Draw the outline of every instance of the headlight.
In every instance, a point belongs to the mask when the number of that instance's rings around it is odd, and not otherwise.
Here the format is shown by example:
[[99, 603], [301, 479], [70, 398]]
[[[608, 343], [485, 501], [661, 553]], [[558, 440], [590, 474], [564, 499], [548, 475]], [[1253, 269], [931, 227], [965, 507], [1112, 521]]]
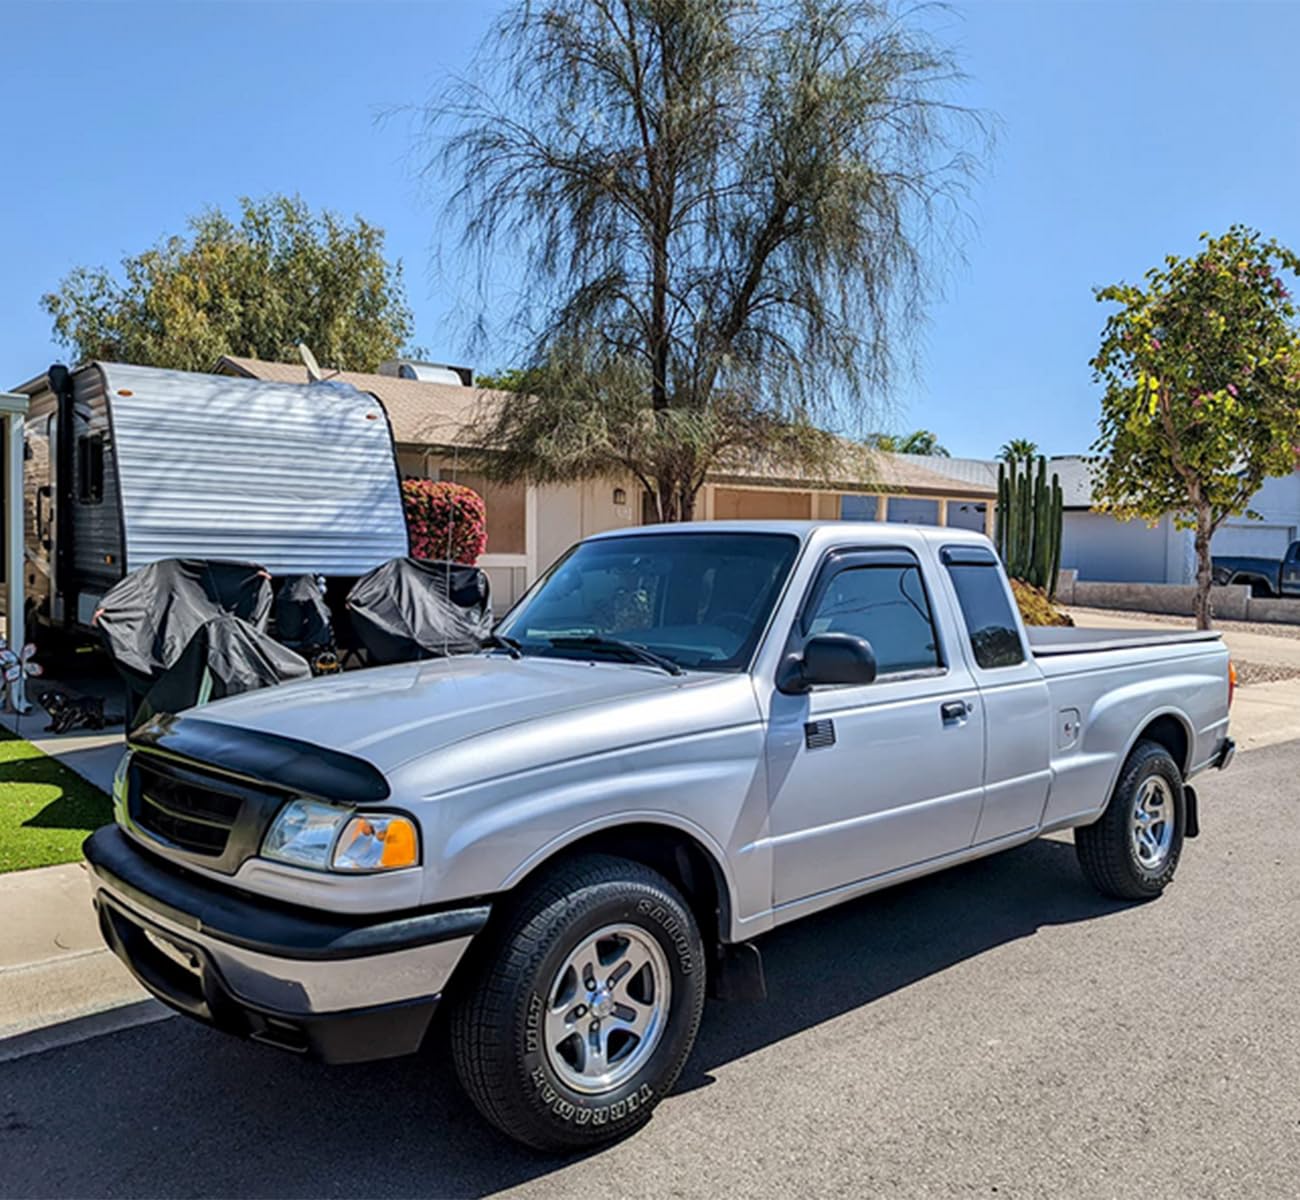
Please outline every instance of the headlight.
[[413, 819], [399, 814], [357, 814], [354, 809], [300, 798], [286, 805], [277, 816], [263, 842], [262, 853], [265, 857], [319, 870], [330, 869], [347, 872], [370, 872], [412, 866], [419, 862], [418, 839]]
[[330, 852], [339, 829], [352, 813], [352, 809], [309, 800], [299, 799], [285, 806], [276, 818], [264, 840], [262, 851], [264, 856], [298, 865], [321, 869], [328, 868]]

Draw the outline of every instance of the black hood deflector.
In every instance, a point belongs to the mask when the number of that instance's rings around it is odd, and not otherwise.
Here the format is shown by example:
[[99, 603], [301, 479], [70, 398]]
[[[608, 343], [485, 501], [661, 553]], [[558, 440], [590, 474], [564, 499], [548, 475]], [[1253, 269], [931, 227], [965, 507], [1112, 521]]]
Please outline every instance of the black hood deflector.
[[333, 749], [258, 730], [247, 729], [194, 717], [180, 717], [162, 714], [132, 732], [127, 743], [133, 749], [176, 759], [211, 771], [337, 803], [361, 806], [385, 803], [391, 794], [388, 782], [378, 768], [359, 758]]

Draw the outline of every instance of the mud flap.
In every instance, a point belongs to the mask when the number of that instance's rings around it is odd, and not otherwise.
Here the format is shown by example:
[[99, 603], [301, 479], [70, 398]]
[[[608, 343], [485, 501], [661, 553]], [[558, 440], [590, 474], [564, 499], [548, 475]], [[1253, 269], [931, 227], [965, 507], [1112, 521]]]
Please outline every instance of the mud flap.
[[1199, 823], [1199, 811], [1198, 798], [1194, 788], [1184, 784], [1185, 810], [1185, 828], [1184, 835], [1185, 839], [1193, 839], [1200, 835]]
[[759, 1002], [768, 998], [761, 955], [754, 943], [720, 943], [715, 950], [714, 968], [709, 974], [709, 994], [712, 998], [724, 1001]]

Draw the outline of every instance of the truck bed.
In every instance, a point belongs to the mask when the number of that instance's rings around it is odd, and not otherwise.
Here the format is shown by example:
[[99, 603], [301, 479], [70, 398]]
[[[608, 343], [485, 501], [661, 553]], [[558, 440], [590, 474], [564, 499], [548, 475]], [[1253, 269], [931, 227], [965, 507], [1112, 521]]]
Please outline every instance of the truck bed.
[[1105, 651], [1134, 649], [1219, 641], [1221, 636], [1218, 631], [1150, 629], [1104, 629], [1081, 627], [1027, 627], [1027, 632], [1031, 649], [1036, 658], [1042, 658]]

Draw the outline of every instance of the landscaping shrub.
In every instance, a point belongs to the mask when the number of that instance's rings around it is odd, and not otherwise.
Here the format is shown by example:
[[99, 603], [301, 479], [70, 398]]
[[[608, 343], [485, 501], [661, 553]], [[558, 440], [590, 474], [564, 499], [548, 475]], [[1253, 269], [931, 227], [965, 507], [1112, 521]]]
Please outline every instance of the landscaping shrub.
[[1026, 626], [1073, 626], [1074, 622], [1070, 616], [1058, 609], [1048, 597], [1045, 591], [1022, 580], [1012, 578], [1010, 582], [1019, 609]]
[[401, 484], [412, 555], [417, 558], [452, 561], [473, 566], [486, 547], [487, 537], [485, 504], [481, 496], [470, 488], [456, 483], [407, 478]]

